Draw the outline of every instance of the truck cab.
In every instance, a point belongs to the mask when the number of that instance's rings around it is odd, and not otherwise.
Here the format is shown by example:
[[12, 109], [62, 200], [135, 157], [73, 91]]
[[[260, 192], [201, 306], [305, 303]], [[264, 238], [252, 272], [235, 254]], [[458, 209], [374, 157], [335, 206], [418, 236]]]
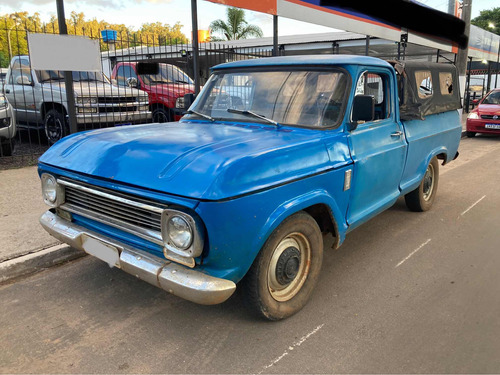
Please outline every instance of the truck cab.
[[153, 122], [165, 122], [178, 121], [182, 117], [184, 110], [184, 95], [194, 93], [194, 83], [188, 75], [179, 68], [171, 64], [159, 63], [127, 62], [118, 62], [113, 70], [111, 77], [114, 83], [121, 87], [132, 87], [140, 89], [147, 92], [149, 96], [149, 103], [152, 114]]

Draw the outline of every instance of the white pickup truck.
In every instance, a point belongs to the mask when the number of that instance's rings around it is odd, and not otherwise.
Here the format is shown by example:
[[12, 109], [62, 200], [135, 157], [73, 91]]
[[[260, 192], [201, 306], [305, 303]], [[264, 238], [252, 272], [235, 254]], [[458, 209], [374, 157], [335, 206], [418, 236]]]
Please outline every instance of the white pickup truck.
[[[33, 70], [30, 65], [29, 56], [15, 56], [12, 60], [6, 76], [3, 92], [13, 107], [20, 127], [43, 129], [50, 143], [54, 143], [69, 133], [67, 97], [65, 89], [63, 72], [52, 70]], [[147, 93], [133, 88], [113, 86], [102, 73], [90, 72], [73, 72], [74, 87], [76, 106], [76, 122], [79, 129], [148, 122], [151, 118]]]

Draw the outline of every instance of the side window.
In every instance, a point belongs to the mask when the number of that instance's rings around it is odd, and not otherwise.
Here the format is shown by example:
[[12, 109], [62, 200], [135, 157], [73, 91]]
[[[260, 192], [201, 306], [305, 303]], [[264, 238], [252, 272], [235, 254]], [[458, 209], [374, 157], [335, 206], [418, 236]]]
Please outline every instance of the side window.
[[116, 80], [118, 85], [121, 86], [126, 86], [124, 72], [124, 67], [123, 65], [118, 68], [117, 73]]
[[116, 79], [119, 86], [127, 86], [126, 80], [132, 77], [137, 79], [137, 76], [135, 72], [131, 66], [127, 66], [123, 65], [118, 68], [117, 73]]
[[417, 71], [415, 72], [415, 76], [418, 92], [418, 96], [423, 99], [431, 97], [433, 94], [433, 86], [431, 72], [429, 71]]
[[390, 109], [389, 98], [387, 90], [388, 84], [387, 85], [388, 77], [382, 74], [369, 72], [365, 72], [359, 79], [357, 83], [355, 95], [369, 95], [374, 97], [375, 101], [375, 120], [385, 119], [390, 117]]
[[439, 72], [440, 89], [441, 95], [451, 95], [453, 92], [453, 87], [452, 82], [453, 82], [452, 78], [452, 74], [449, 72]]
[[32, 84], [31, 68], [27, 59], [18, 59], [12, 64], [11, 69], [11, 74], [9, 80], [9, 84], [17, 84], [28, 85]]

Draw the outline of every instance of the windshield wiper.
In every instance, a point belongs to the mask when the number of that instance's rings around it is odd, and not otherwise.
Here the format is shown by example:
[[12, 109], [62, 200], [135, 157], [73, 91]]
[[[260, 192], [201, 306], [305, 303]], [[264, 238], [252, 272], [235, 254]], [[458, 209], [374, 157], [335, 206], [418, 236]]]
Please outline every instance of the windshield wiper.
[[150, 84], [156, 83], [157, 85], [158, 83], [162, 84], [166, 84], [171, 83], [170, 81], [160, 80], [152, 80], [151, 79]]
[[271, 119], [256, 113], [252, 111], [246, 110], [233, 109], [229, 108], [228, 110], [227, 108], [227, 112], [232, 113], [241, 114], [245, 116], [251, 117], [258, 118], [274, 125], [278, 128], [280, 128], [280, 124], [277, 122]]
[[51, 81], [57, 81], [64, 80], [64, 77], [53, 77], [45, 79], [44, 79], [40, 81], [41, 83]]
[[209, 120], [212, 122], [216, 121], [214, 120], [216, 119], [208, 115], [201, 113], [197, 111], [191, 110], [187, 110], [186, 113], [189, 114], [194, 114]]
[[183, 80], [176, 80], [173, 82], [178, 83], [192, 84], [190, 82]]

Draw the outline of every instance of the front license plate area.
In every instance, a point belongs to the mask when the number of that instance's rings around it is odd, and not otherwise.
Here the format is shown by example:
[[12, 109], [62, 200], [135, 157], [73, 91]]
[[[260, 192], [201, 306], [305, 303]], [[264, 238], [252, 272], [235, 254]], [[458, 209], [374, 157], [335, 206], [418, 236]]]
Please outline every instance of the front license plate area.
[[485, 124], [485, 128], [488, 129], [496, 129], [500, 130], [500, 124]]
[[98, 258], [107, 263], [111, 267], [120, 267], [119, 258], [119, 252], [117, 248], [104, 242], [94, 238], [86, 235], [82, 235], [82, 246], [85, 252]]

